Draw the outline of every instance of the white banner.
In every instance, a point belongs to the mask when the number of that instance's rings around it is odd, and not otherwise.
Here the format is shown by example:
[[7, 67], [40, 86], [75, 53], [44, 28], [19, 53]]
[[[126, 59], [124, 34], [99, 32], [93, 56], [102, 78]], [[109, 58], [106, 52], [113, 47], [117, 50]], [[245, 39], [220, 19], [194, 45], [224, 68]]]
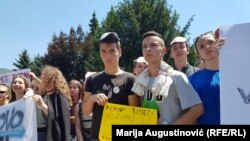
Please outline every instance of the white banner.
[[220, 64], [221, 96], [221, 124], [250, 124], [250, 87], [249, 83], [250, 77], [250, 44], [250, 23], [243, 24], [239, 24], [227, 26], [223, 26], [219, 28], [220, 32], [220, 36], [226, 38], [225, 45], [222, 47], [220, 57]]
[[22, 99], [12, 103], [2, 106], [0, 106], [0, 141], [37, 141], [37, 125], [36, 110], [35, 103], [31, 96], [26, 99]]
[[17, 75], [26, 77], [29, 81], [30, 76], [29, 75], [30, 71], [29, 67], [28, 69], [24, 69], [16, 71], [5, 73], [4, 74], [0, 74], [0, 83], [4, 83], [10, 86], [11, 84], [11, 80], [12, 82], [13, 77], [17, 76]]

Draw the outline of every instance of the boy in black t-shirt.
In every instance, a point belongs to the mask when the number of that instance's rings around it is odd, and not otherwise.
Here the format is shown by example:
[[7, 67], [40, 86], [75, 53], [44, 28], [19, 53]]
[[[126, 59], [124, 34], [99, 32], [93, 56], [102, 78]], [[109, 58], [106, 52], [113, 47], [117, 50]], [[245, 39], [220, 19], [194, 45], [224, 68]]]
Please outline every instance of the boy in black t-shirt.
[[135, 106], [139, 106], [139, 98], [131, 90], [134, 83], [136, 77], [132, 73], [126, 72], [121, 69], [119, 65], [119, 60], [122, 53], [121, 48], [120, 42], [120, 38], [118, 37], [117, 33], [113, 32], [106, 32], [101, 36], [100, 41], [99, 52], [105, 67], [103, 71], [97, 73], [91, 76], [86, 80], [84, 96], [84, 103], [83, 110], [84, 114], [88, 114], [93, 113], [92, 125], [91, 134], [93, 140], [98, 140], [99, 133], [102, 116], [103, 111], [103, 107], [105, 104], [107, 102], [119, 104]]

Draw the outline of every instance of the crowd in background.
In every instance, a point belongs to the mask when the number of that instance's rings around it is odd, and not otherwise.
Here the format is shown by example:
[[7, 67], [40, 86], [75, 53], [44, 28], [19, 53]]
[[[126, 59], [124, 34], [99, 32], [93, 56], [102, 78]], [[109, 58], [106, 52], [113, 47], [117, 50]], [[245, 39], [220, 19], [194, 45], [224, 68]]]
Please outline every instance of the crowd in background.
[[201, 61], [198, 67], [189, 64], [187, 57], [189, 53], [189, 46], [185, 37], [175, 37], [170, 44], [170, 54], [174, 61], [174, 65], [171, 66], [164, 62], [163, 58], [167, 51], [162, 35], [154, 31], [148, 31], [143, 35], [142, 42], [142, 55], [133, 61], [133, 72], [127, 72], [121, 69], [119, 65], [119, 60], [122, 55], [122, 49], [119, 36], [114, 32], [106, 32], [100, 38], [99, 52], [104, 65], [104, 70], [99, 72], [88, 73], [83, 83], [77, 80], [71, 80], [67, 82], [59, 68], [49, 65], [45, 65], [41, 71], [39, 78], [30, 72], [31, 85], [26, 77], [18, 76], [14, 77], [10, 86], [4, 84], [0, 84], [0, 106], [11, 103], [26, 97], [31, 96], [36, 103], [38, 141], [64, 141], [75, 140], [80, 141], [99, 140], [99, 133], [102, 116], [103, 107], [107, 102], [140, 107], [156, 109], [158, 113], [158, 124], [220, 124], [220, 112], [219, 99], [220, 93], [219, 89], [220, 85], [219, 74], [219, 49], [225, 41], [215, 36], [212, 32], [204, 33], [197, 37], [194, 44]]

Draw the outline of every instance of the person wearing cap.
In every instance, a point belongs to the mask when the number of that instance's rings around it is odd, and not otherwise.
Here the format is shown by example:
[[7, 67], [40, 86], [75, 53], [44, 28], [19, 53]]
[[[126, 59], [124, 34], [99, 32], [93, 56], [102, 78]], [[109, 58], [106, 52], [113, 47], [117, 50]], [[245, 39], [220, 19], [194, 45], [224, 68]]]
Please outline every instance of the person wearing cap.
[[216, 37], [213, 32], [207, 32], [198, 36], [194, 41], [194, 45], [198, 53], [199, 57], [203, 60], [205, 64], [205, 68], [195, 73], [189, 77], [189, 79], [194, 88], [197, 92], [201, 99], [203, 103], [205, 111], [203, 115], [199, 118], [198, 119], [198, 123], [208, 125], [208, 124], [219, 125], [220, 123], [220, 81], [219, 72], [220, 74], [219, 67], [219, 48], [221, 48], [224, 43], [225, 40], [223, 39], [218, 36]]
[[171, 54], [170, 52], [171, 58], [175, 59], [174, 60], [174, 64], [173, 68], [176, 70], [180, 71], [186, 74], [188, 77], [199, 70], [199, 68], [191, 65], [188, 62], [188, 55], [190, 51], [186, 38], [178, 36], [173, 39], [170, 44], [171, 48]]
[[154, 31], [149, 31], [143, 34], [142, 48], [142, 52], [145, 59], [148, 63], [148, 69], [142, 72], [134, 84], [132, 89], [135, 93], [143, 98], [143, 102], [142, 107], [155, 109], [159, 112], [158, 119], [158, 124], [195, 124], [198, 117], [200, 117], [203, 113], [203, 106], [201, 101], [198, 95], [189, 82], [187, 76], [183, 73], [175, 70], [169, 65], [162, 60], [166, 52], [166, 47], [162, 35]]
[[144, 71], [148, 66], [148, 64], [146, 60], [145, 60], [143, 56], [138, 57], [135, 61], [134, 59], [133, 72], [136, 76], [137, 77], [138, 77], [140, 73]]
[[84, 100], [83, 113], [86, 115], [93, 113], [92, 125], [91, 132], [91, 136], [93, 140], [98, 140], [101, 122], [103, 111], [104, 106], [106, 102], [114, 103], [118, 104], [135, 106], [139, 106], [139, 97], [132, 92], [131, 89], [133, 85], [136, 78], [132, 73], [122, 70], [119, 65], [119, 60], [122, 54], [120, 42], [120, 38], [118, 37], [117, 33], [113, 32], [107, 32], [101, 35], [100, 41], [99, 50], [101, 58], [104, 64], [104, 70], [88, 77], [85, 84]]

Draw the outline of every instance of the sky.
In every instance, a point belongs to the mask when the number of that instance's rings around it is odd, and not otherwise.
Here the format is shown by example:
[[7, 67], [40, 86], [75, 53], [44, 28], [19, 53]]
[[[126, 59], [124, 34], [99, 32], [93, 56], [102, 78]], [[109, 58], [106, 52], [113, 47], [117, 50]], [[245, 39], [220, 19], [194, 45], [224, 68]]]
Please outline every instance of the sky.
[[[111, 6], [117, 6], [118, 3], [124, 0], [42, 0], [38, 1], [34, 0], [0, 0], [0, 61], [1, 59], [0, 68], [14, 69], [13, 63], [17, 59], [19, 54], [25, 49], [27, 50], [30, 57], [33, 58], [38, 54], [41, 56], [47, 52], [48, 43], [50, 43], [54, 32], [57, 36], [62, 31], [68, 34], [71, 27], [76, 29], [78, 25], [82, 25], [84, 32], [89, 32], [89, 22], [92, 17], [93, 12], [95, 11], [97, 18], [100, 22], [104, 20], [108, 11], [110, 11]], [[180, 15], [178, 22], [178, 26], [182, 28], [193, 15], [195, 15], [194, 20], [191, 24], [189, 31], [190, 44], [192, 43], [192, 39], [202, 33], [209, 31], [213, 31], [219, 27], [226, 25], [245, 23], [250, 23], [250, 5], [248, 0], [205, 0], [201, 1], [195, 0], [168, 0], [168, 5]]]

